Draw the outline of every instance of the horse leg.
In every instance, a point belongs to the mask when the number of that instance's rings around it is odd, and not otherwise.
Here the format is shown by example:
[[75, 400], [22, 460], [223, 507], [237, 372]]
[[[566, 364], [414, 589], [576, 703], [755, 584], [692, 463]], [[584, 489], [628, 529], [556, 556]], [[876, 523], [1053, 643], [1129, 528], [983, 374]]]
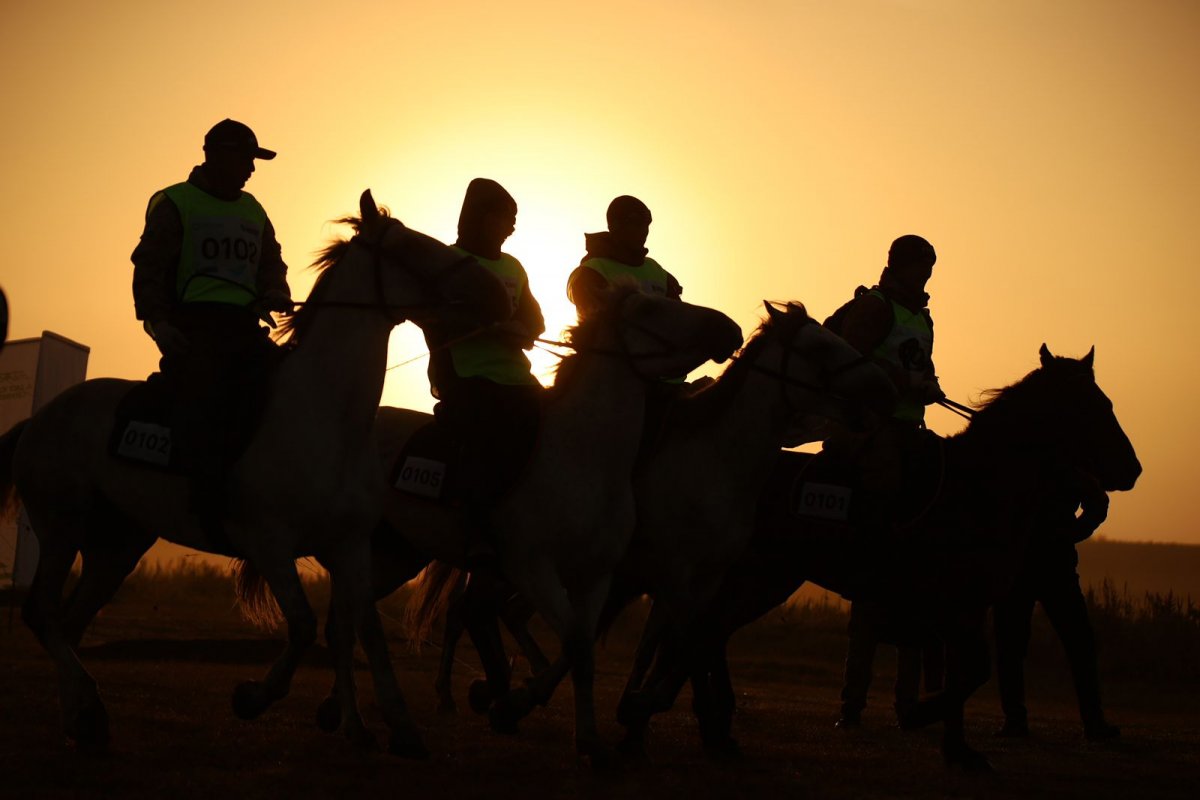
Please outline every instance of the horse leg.
[[345, 736], [354, 745], [364, 750], [373, 750], [376, 746], [376, 740], [366, 727], [359, 712], [356, 700], [357, 688], [354, 672], [354, 650], [355, 638], [351, 619], [352, 613], [348, 599], [340, 581], [336, 582], [331, 578], [331, 594], [325, 629], [326, 640], [334, 666], [334, 684], [330, 694], [319, 706], [317, 714], [317, 724], [320, 729], [331, 733], [336, 731], [345, 719]]
[[85, 632], [101, 608], [108, 604], [128, 575], [135, 569], [141, 558], [154, 542], [154, 537], [138, 537], [126, 536], [115, 540], [91, 533], [82, 551], [82, 567], [80, 577], [64, 607], [63, 616], [63, 634], [72, 647], [77, 649]]
[[594, 695], [596, 625], [608, 593], [610, 580], [602, 577], [575, 598], [575, 625], [567, 637], [564, 648], [571, 662], [576, 718], [576, 732], [575, 736], [577, 753], [589, 760], [594, 768], [602, 768], [611, 763], [611, 751], [600, 739], [596, 725]]
[[462, 598], [464, 623], [475, 647], [485, 673], [485, 679], [471, 682], [468, 697], [471, 708], [477, 713], [482, 714], [487, 712], [493, 700], [509, 692], [511, 684], [511, 671], [499, 628], [498, 613], [509, 587], [476, 573], [469, 578]]
[[647, 673], [655, 662], [655, 658], [665, 629], [666, 617], [657, 601], [651, 603], [651, 609], [645, 624], [634, 655], [634, 662], [618, 704], [617, 713], [617, 722], [627, 728], [636, 724], [642, 715], [637, 707], [641, 699], [640, 694], [644, 686]]
[[51, 657], [59, 677], [62, 720], [65, 734], [83, 752], [106, 752], [109, 742], [108, 716], [95, 681], [80, 662], [63, 624], [62, 592], [78, 551], [70, 536], [58, 535], [64, 528], [30, 514], [39, 538], [40, 552], [34, 578], [22, 609], [22, 618]]
[[452, 675], [456, 648], [466, 627], [465, 612], [463, 601], [466, 576], [464, 573], [455, 586], [448, 604], [437, 676], [435, 680], [434, 687], [438, 700], [437, 711], [442, 714], [455, 714], [456, 706], [452, 691]]
[[539, 612], [560, 638], [563, 649], [562, 655], [546, 670], [530, 677], [522, 685], [496, 698], [489, 710], [489, 720], [493, 730], [503, 733], [515, 733], [519, 721], [529, 714], [535, 705], [545, 706], [571, 667], [570, 639], [575, 625], [574, 612], [566, 591], [559, 581], [554, 566], [544, 560], [525, 563], [521, 574], [512, 576], [519, 591], [533, 602]]
[[[376, 602], [389, 596], [419, 573], [428, 563], [428, 559], [407, 551], [397, 551], [386, 546], [392, 530], [381, 523], [372, 538], [371, 557], [371, 585]], [[342, 714], [339, 686], [343, 679], [335, 667], [334, 683], [329, 694], [319, 706], [316, 717], [317, 725], [321, 730], [332, 733], [341, 726]], [[338, 616], [334, 611], [332, 595], [326, 626], [326, 638], [332, 654], [337, 652]], [[353, 672], [353, 638], [350, 639], [348, 667], [344, 674], [349, 678], [352, 688], [355, 682]], [[350, 697], [356, 696], [356, 689], [351, 688]]]
[[513, 595], [502, 607], [501, 618], [528, 661], [531, 673], [535, 674], [547, 670], [551, 664], [528, 629], [528, 623], [532, 618], [534, 610], [526, 600], [518, 595]]
[[964, 707], [966, 702], [975, 691], [986, 683], [990, 676], [990, 655], [983, 629], [983, 620], [978, 625], [974, 626], [952, 645], [947, 644], [946, 688], [943, 693], [950, 699], [945, 711], [942, 751], [947, 764], [961, 767], [970, 771], [986, 771], [992, 769], [985, 756], [972, 748], [966, 743], [964, 723]]
[[[288, 694], [292, 678], [307, 649], [315, 642], [317, 634], [317, 620], [307, 600], [293, 560], [289, 558], [261, 558], [252, 566], [260, 572], [252, 581], [264, 580], [282, 611], [288, 627], [287, 643], [283, 652], [273, 664], [262, 682], [254, 681], [245, 682], [236, 687], [232, 699], [233, 711], [240, 719], [255, 719], [274, 703]], [[241, 541], [252, 540], [252, 537], [242, 537]]]
[[694, 708], [697, 714], [702, 741], [706, 750], [712, 755], [721, 757], [740, 756], [740, 749], [736, 739], [731, 734], [733, 717], [736, 705], [736, 699], [728, 666], [726, 638], [711, 644], [703, 663], [706, 671], [701, 675], [705, 679], [703, 689], [703, 702], [700, 693], [695, 694]]
[[[341, 583], [354, 629], [357, 633], [370, 668], [377, 702], [390, 732], [389, 753], [405, 757], [427, 758], [429, 754], [421, 739], [420, 733], [410, 717], [390, 660], [385, 633], [375, 603], [370, 579], [371, 571], [371, 552], [369, 538], [349, 548], [339, 560], [339, 569], [330, 573], [335, 587]], [[343, 709], [354, 698], [343, 698]]]

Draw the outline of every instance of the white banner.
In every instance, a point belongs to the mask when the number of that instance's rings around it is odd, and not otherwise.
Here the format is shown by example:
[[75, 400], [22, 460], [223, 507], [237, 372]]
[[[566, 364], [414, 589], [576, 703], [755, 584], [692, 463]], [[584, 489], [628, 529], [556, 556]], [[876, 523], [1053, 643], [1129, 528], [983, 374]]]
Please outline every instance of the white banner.
[[[18, 422], [27, 418], [61, 392], [85, 379], [89, 348], [51, 332], [43, 332], [42, 338], [11, 341], [0, 352], [0, 433], [5, 432]], [[23, 509], [16, 518], [0, 522], [0, 577], [10, 579], [14, 588], [26, 588], [31, 584], [36, 567], [38, 550], [37, 541]]]

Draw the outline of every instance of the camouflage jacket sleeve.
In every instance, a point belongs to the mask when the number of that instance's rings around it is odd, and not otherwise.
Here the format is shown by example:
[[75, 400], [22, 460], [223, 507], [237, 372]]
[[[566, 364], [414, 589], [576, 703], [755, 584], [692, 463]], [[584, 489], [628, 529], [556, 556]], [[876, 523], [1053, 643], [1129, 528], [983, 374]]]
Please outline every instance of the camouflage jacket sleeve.
[[151, 322], [166, 318], [175, 302], [175, 280], [183, 239], [183, 229], [180, 214], [173, 202], [161, 191], [150, 198], [146, 213], [144, 231], [131, 256], [134, 268], [132, 285], [136, 319]]
[[281, 252], [281, 247], [276, 238], [275, 231], [268, 217], [265, 224], [262, 239], [262, 257], [258, 266], [257, 277], [257, 290], [260, 297], [272, 294], [290, 298], [291, 294], [287, 281], [287, 266], [282, 259]]

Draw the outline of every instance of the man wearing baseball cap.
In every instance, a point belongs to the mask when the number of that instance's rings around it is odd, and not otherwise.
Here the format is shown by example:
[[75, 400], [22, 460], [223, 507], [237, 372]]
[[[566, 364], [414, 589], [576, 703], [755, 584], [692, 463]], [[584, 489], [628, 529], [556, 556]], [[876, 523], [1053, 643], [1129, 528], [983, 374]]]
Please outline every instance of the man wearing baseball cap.
[[178, 402], [173, 417], [173, 448], [194, 479], [194, 500], [212, 510], [223, 495], [218, 489], [228, 459], [254, 416], [258, 392], [245, 387], [255, 385], [276, 350], [259, 321], [274, 325], [269, 312], [290, 313], [293, 307], [280, 248], [272, 224], [260, 203], [243, 188], [255, 169], [255, 159], [274, 160], [276, 153], [260, 146], [254, 132], [243, 123], [226, 118], [212, 127], [203, 138], [204, 163], [194, 167], [186, 180], [156, 192], [149, 200], [142, 237], [132, 254], [135, 313], [162, 353], [160, 368], [174, 390]]

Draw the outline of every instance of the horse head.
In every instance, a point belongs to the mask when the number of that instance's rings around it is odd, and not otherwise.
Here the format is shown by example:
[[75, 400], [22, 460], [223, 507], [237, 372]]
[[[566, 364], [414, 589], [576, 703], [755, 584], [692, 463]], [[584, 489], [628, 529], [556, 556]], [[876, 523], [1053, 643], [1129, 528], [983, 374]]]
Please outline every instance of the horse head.
[[[406, 317], [421, 327], [450, 305], [460, 314], [482, 325], [502, 321], [510, 312], [510, 301], [501, 280], [471, 257], [464, 255], [434, 238], [407, 227], [376, 205], [369, 189], [360, 196], [360, 218], [355, 224], [358, 235], [354, 238], [374, 251], [376, 262], [375, 291], [383, 307], [402, 310], [403, 316], [390, 314], [397, 323]], [[383, 269], [389, 263], [393, 268]]]
[[1040, 428], [1053, 438], [1054, 445], [1065, 462], [1095, 479], [1105, 491], [1125, 491], [1133, 488], [1141, 472], [1142, 468], [1131, 443], [1115, 415], [1112, 403], [1095, 381], [1094, 367], [1095, 347], [1080, 359], [1054, 356], [1044, 343], [1039, 350], [1041, 367], [1038, 371], [1046, 384]]
[[741, 328], [726, 315], [713, 309], [669, 298], [645, 294], [639, 291], [636, 285], [620, 282], [606, 291], [597, 310], [590, 314], [577, 331], [587, 336], [584, 326], [594, 329], [591, 336], [601, 335], [610, 339], [609, 346], [624, 354], [635, 372], [647, 380], [684, 375], [709, 360], [721, 362], [729, 358], [742, 344]]
[[807, 419], [830, 419], [855, 428], [868, 427], [890, 414], [897, 397], [895, 386], [882, 369], [834, 333], [811, 318], [802, 303], [789, 303], [781, 307], [764, 300], [768, 321], [761, 330], [764, 344], [761, 351], [754, 356], [757, 368], [777, 378], [793, 412]]

